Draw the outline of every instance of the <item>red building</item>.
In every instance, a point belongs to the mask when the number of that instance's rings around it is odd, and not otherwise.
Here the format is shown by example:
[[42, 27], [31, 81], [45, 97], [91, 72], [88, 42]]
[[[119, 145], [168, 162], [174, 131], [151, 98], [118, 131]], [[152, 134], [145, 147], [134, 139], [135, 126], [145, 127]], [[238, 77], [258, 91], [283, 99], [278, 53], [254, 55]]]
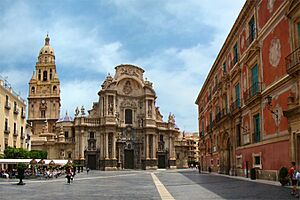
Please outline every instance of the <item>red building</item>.
[[256, 168], [258, 178], [276, 180], [279, 169], [283, 166], [289, 167], [291, 161], [295, 161], [300, 168], [300, 53], [300, 1], [292, 0], [247, 0], [233, 26], [208, 75], [197, 98], [200, 140], [199, 142], [200, 160], [203, 169], [210, 167], [217, 172], [241, 176], [247, 176], [252, 168]]

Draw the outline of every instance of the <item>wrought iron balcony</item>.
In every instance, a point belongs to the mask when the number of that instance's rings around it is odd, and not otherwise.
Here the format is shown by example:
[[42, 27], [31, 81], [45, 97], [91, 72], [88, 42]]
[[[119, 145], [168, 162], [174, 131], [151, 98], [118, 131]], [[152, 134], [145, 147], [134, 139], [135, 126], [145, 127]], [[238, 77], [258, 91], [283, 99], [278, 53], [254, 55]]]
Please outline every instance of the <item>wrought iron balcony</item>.
[[21, 118], [24, 118], [22, 119], [26, 118], [26, 113], [23, 111], [21, 114]]
[[259, 82], [253, 84], [252, 85], [249, 89], [244, 92], [244, 97], [245, 103], [249, 103], [257, 97], [260, 96], [260, 95], [262, 91], [262, 84]]
[[258, 133], [253, 133], [252, 136], [252, 143], [256, 143], [260, 142], [260, 132], [256, 132]]
[[5, 134], [9, 134], [10, 132], [10, 128], [8, 127], [6, 127], [4, 131]]
[[288, 74], [292, 74], [298, 71], [300, 71], [300, 46], [297, 48], [290, 54], [285, 58], [286, 64], [286, 69]]
[[19, 113], [19, 109], [15, 107], [14, 110], [14, 114], [18, 115]]
[[241, 105], [241, 101], [240, 98], [238, 98], [233, 102], [232, 102], [230, 107], [230, 111], [233, 112], [238, 109], [240, 109]]
[[6, 109], [10, 110], [11, 109], [10, 102], [6, 101], [5, 106]]

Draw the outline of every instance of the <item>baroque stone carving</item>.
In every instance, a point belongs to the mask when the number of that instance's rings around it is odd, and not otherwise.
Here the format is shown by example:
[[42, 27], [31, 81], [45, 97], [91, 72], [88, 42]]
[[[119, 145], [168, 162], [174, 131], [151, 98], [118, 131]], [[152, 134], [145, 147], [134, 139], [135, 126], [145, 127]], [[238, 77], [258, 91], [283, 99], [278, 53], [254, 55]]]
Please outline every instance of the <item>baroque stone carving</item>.
[[281, 56], [281, 49], [280, 40], [278, 38], [274, 38], [273, 40], [272, 38], [271, 44], [269, 50], [269, 60], [270, 64], [274, 67], [277, 67], [279, 63]]
[[126, 82], [123, 88], [123, 92], [127, 95], [131, 93], [132, 92], [132, 88], [131, 83], [130, 81], [126, 81]]

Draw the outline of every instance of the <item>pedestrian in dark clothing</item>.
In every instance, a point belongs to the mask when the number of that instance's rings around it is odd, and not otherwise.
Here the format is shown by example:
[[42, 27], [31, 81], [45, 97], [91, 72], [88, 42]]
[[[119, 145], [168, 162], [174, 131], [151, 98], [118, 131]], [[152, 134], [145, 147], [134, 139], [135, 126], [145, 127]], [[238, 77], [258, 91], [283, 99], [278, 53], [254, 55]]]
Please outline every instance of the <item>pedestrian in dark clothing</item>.
[[200, 175], [201, 172], [201, 168], [200, 163], [198, 166], [198, 171]]
[[71, 177], [72, 175], [71, 170], [69, 167], [66, 171], [66, 173], [67, 183], [70, 184], [71, 182]]
[[87, 175], [88, 174], [90, 170], [87, 166], [87, 170], [86, 168], [87, 171]]
[[209, 172], [210, 174], [212, 170], [210, 166], [209, 166], [208, 170]]

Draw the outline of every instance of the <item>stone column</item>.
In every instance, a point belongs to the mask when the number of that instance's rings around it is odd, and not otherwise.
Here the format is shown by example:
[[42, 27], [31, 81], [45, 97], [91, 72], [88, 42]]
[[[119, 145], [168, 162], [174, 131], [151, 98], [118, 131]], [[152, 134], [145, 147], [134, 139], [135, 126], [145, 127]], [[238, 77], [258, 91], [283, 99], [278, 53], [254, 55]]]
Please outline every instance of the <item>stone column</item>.
[[172, 137], [169, 137], [169, 147], [170, 159], [174, 158], [173, 157], [173, 153], [172, 142]]
[[145, 144], [146, 148], [146, 159], [149, 159], [149, 136], [150, 135], [146, 134], [146, 146]]
[[116, 159], [116, 143], [115, 134], [113, 134], [112, 139], [112, 158], [115, 159]]
[[108, 133], [105, 133], [105, 159], [109, 159], [109, 155], [108, 146]]
[[84, 130], [81, 130], [81, 135], [80, 133], [81, 142], [80, 140], [81, 144], [81, 151], [80, 149], [81, 159], [85, 158], [84, 157], [84, 150], [85, 146], [84, 145], [85, 139], [84, 134]]
[[154, 134], [152, 137], [152, 143], [153, 141], [152, 146], [152, 158], [155, 159], [156, 157], [156, 137]]
[[103, 159], [104, 157], [104, 146], [103, 139], [103, 135], [100, 131], [100, 158]]

